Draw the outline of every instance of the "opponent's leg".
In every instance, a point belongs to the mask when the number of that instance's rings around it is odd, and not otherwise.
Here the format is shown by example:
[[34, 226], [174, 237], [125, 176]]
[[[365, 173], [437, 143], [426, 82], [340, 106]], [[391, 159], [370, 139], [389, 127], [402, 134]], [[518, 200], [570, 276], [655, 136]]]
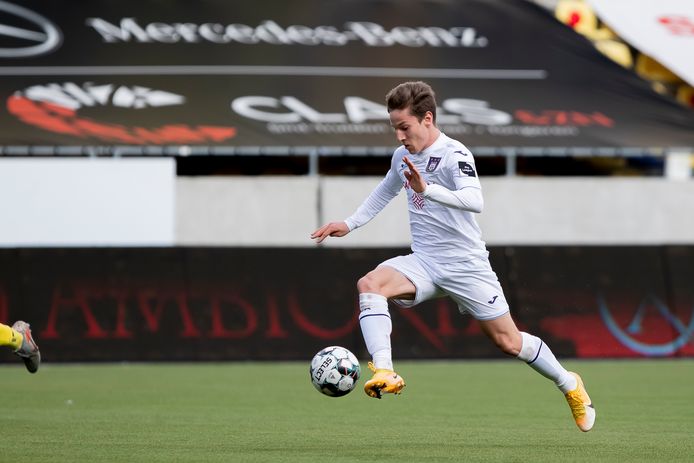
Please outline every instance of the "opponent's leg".
[[23, 338], [22, 334], [16, 331], [9, 326], [8, 325], [0, 324], [0, 346], [8, 346], [14, 350], [16, 350], [20, 348], [22, 344]]
[[23, 360], [27, 369], [30, 373], [34, 373], [38, 370], [40, 363], [40, 353], [38, 347], [33, 339], [29, 323], [22, 321], [17, 321], [10, 327], [0, 323], [0, 345], [6, 345], [12, 348], [16, 355], [20, 356]]
[[587, 432], [593, 427], [596, 414], [591, 400], [586, 391], [580, 376], [575, 373], [567, 371], [558, 361], [550, 349], [540, 338], [518, 330], [509, 313], [492, 320], [481, 320], [480, 323], [483, 330], [504, 352], [526, 362], [533, 369], [554, 382], [564, 395], [570, 407], [576, 423], [582, 431]]

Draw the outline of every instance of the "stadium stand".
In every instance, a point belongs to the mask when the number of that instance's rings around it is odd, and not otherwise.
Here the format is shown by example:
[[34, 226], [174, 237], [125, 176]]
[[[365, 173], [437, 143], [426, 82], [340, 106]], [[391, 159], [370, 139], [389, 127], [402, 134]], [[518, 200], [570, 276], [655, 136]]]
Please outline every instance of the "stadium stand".
[[598, 50], [614, 61], [626, 68], [632, 70], [652, 83], [652, 88], [657, 92], [671, 97], [686, 107], [694, 108], [694, 88], [683, 79], [652, 57], [641, 52], [622, 39], [602, 21], [598, 17], [588, 1], [582, 0], [557, 0], [548, 2], [538, 2], [554, 13], [558, 20], [571, 27], [577, 32], [590, 39]]

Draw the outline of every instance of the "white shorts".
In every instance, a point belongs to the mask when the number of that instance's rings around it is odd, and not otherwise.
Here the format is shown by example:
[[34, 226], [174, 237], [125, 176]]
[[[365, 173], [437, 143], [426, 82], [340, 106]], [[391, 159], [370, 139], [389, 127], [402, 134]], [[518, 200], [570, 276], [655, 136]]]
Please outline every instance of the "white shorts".
[[380, 264], [391, 267], [404, 275], [414, 284], [416, 291], [414, 300], [391, 299], [397, 304], [403, 307], [411, 307], [426, 300], [447, 295], [455, 301], [461, 313], [469, 313], [477, 320], [488, 320], [500, 317], [509, 311], [509, 307], [498, 279], [487, 258], [476, 258], [462, 262], [446, 263], [438, 263], [416, 254], [409, 254], [392, 258]]

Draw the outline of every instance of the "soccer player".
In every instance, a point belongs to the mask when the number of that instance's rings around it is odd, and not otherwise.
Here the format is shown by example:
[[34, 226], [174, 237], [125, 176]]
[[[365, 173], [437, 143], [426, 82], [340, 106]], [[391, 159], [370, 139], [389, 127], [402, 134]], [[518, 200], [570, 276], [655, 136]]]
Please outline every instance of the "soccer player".
[[483, 211], [483, 198], [473, 155], [463, 144], [443, 134], [436, 125], [436, 104], [434, 91], [425, 82], [405, 82], [392, 89], [385, 97], [391, 125], [401, 146], [394, 151], [390, 168], [385, 177], [351, 216], [344, 220], [325, 224], [312, 233], [311, 238], [320, 243], [329, 236], [341, 237], [366, 224], [390, 202], [404, 186], [407, 196], [413, 253], [388, 259], [358, 280], [360, 314], [359, 320], [366, 346], [372, 357], [369, 367], [375, 374], [363, 387], [369, 396], [379, 398], [385, 393], [400, 394], [406, 382], [393, 370], [390, 338], [392, 327], [388, 306], [388, 299], [403, 307], [410, 307], [428, 299], [446, 295], [456, 302], [461, 312], [468, 312], [478, 321], [483, 331], [502, 351], [523, 361], [542, 375], [552, 380], [565, 396], [577, 425], [583, 432], [593, 428], [596, 413], [579, 375], [563, 368], [547, 345], [537, 337], [518, 330], [509, 312], [509, 307], [497, 277], [490, 265], [487, 251], [474, 215]]
[[0, 323], [0, 346], [8, 346], [12, 348], [15, 354], [22, 358], [28, 371], [35, 374], [39, 367], [41, 359], [39, 349], [32, 336], [30, 325], [23, 321], [16, 321], [11, 327]]

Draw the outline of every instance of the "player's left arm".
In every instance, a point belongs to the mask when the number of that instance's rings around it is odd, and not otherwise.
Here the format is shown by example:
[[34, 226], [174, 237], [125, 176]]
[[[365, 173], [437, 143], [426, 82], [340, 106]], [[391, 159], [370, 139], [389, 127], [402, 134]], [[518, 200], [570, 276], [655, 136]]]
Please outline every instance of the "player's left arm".
[[450, 154], [444, 167], [447, 171], [447, 176], [449, 177], [454, 188], [450, 189], [445, 186], [436, 184], [428, 184], [421, 194], [426, 198], [445, 206], [462, 210], [478, 213], [482, 212], [484, 204], [481, 188], [474, 161], [472, 154], [466, 151], [457, 151]]

